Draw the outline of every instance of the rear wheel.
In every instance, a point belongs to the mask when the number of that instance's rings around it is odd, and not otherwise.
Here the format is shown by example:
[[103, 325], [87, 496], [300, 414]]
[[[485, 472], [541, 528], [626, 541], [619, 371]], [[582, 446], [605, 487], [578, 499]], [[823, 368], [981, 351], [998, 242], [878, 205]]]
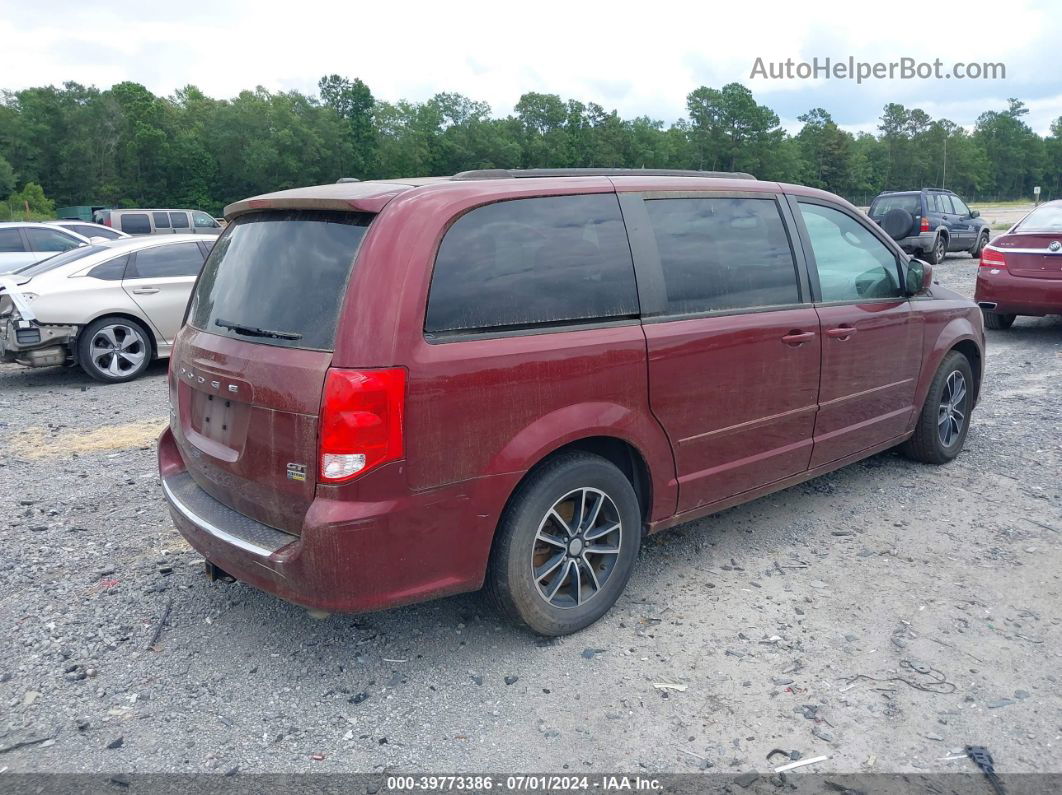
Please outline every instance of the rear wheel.
[[1013, 324], [1016, 318], [1015, 314], [1000, 313], [983, 310], [984, 323], [987, 328], [994, 330], [1004, 330], [1010, 328]]
[[150, 364], [152, 349], [150, 334], [140, 323], [124, 317], [105, 317], [92, 322], [83, 330], [78, 340], [78, 358], [81, 366], [92, 378], [105, 383], [117, 383], [131, 380], [142, 374]]
[[952, 461], [961, 451], [968, 431], [970, 415], [973, 405], [973, 391], [974, 383], [972, 369], [967, 358], [956, 350], [946, 355], [932, 382], [916, 426], [915, 434], [902, 446], [903, 453], [912, 459], [926, 463], [943, 464]]
[[927, 254], [927, 260], [931, 265], [936, 265], [943, 261], [947, 252], [947, 239], [942, 235], [938, 235], [933, 246]]
[[575, 632], [598, 620], [610, 609], [624, 589], [636, 559], [641, 539], [641, 516], [635, 490], [622, 472], [607, 460], [587, 453], [566, 453], [546, 463], [519, 487], [499, 526], [488, 572], [487, 591], [501, 613], [541, 634], [555, 636]]

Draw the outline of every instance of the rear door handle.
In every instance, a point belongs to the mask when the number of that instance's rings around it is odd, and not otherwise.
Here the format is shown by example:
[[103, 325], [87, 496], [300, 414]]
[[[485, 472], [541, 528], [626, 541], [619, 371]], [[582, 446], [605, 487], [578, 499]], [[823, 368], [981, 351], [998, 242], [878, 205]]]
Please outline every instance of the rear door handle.
[[815, 332], [795, 330], [793, 330], [781, 338], [782, 342], [788, 345], [794, 346], [798, 346], [810, 340], [815, 337]]
[[827, 329], [825, 333], [830, 337], [842, 340], [845, 340], [849, 337], [857, 332], [856, 328], [849, 325], [842, 325], [838, 327]]
[[133, 294], [145, 295], [158, 293], [160, 288], [150, 287], [140, 287], [132, 289]]

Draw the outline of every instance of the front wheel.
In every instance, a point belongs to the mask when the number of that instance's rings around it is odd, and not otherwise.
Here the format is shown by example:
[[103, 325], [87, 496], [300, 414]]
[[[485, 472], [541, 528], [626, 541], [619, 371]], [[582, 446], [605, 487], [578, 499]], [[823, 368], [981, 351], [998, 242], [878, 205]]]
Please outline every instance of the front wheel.
[[916, 426], [914, 434], [902, 447], [904, 454], [916, 461], [935, 464], [944, 464], [954, 459], [962, 449], [969, 427], [970, 414], [973, 407], [973, 373], [968, 359], [956, 350], [946, 355], [932, 382]]
[[502, 614], [542, 635], [557, 636], [575, 632], [597, 621], [610, 609], [624, 589], [636, 560], [641, 538], [641, 513], [634, 489], [624, 474], [607, 460], [587, 453], [565, 453], [543, 465], [520, 486], [500, 523], [488, 571], [487, 592]]
[[972, 257], [979, 258], [982, 251], [989, 241], [989, 235], [987, 231], [980, 234], [973, 248], [970, 252]]
[[1013, 324], [1016, 318], [1016, 314], [1006, 314], [983, 310], [984, 323], [986, 328], [994, 330], [1005, 330], [1010, 328]]
[[81, 366], [92, 378], [105, 383], [117, 383], [131, 380], [141, 375], [151, 362], [152, 348], [149, 332], [138, 322], [122, 317], [103, 317], [89, 324], [80, 335], [78, 341], [78, 359]]

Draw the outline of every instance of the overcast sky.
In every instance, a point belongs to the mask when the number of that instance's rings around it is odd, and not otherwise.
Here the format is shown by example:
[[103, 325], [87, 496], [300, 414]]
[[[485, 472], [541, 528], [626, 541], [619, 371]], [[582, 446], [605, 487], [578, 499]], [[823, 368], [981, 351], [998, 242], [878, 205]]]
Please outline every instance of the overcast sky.
[[[685, 114], [685, 95], [696, 86], [743, 82], [793, 130], [799, 127], [796, 117], [812, 107], [824, 107], [846, 129], [874, 131], [883, 105], [892, 100], [971, 127], [982, 110], [1005, 108], [1008, 96], [1022, 98], [1031, 109], [1026, 121], [1038, 132], [1046, 133], [1052, 120], [1062, 115], [1062, 2], [954, 0], [938, 3], [791, 2], [673, 3], [665, 0], [603, 3], [496, 0], [492, 2], [299, 2], [101, 3], [0, 0], [0, 88], [14, 89], [69, 80], [106, 87], [123, 80], [138, 81], [162, 96], [191, 83], [215, 97], [229, 97], [254, 86], [315, 92], [319, 76], [333, 73], [364, 79], [378, 99], [421, 101], [442, 90], [489, 102], [495, 115], [508, 114], [522, 92], [539, 91], [599, 103], [627, 117], [646, 115], [669, 123]], [[877, 80], [858, 85], [851, 81], [749, 79], [755, 59], [809, 61], [815, 57], [887, 62], [906, 56], [928, 61], [940, 58], [948, 71], [955, 62], [1003, 62], [1006, 80]]]

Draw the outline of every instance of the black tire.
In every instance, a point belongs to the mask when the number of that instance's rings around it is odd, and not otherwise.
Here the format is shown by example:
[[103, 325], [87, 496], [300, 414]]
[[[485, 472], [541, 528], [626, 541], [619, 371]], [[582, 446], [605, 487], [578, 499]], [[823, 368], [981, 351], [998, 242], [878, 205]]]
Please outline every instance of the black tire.
[[970, 251], [971, 256], [975, 258], [979, 258], [982, 251], [989, 241], [989, 234], [988, 230], [984, 230], [978, 237], [974, 246]]
[[894, 208], [886, 212], [881, 219], [881, 227], [887, 234], [895, 240], [901, 240], [909, 236], [913, 229], [914, 225], [914, 217], [910, 212], [902, 208]]
[[[641, 513], [635, 491], [626, 476], [606, 459], [586, 453], [564, 453], [540, 466], [519, 486], [500, 520], [485, 582], [488, 595], [504, 616], [543, 635], [556, 636], [573, 633], [597, 621], [612, 607], [626, 586], [638, 553], [642, 531]], [[597, 521], [585, 523], [572, 534], [568, 524], [583, 505], [581, 516]], [[605, 496], [595, 514], [593, 498], [597, 493]], [[617, 555], [588, 551], [592, 549], [618, 549]], [[615, 523], [619, 527], [606, 535], [596, 535]], [[591, 503], [579, 502], [578, 494], [590, 495]], [[540, 539], [540, 533], [553, 539], [548, 543]], [[557, 589], [551, 600], [546, 591]], [[565, 530], [564, 543], [557, 544]], [[535, 566], [543, 573], [536, 578]], [[591, 538], [581, 541], [588, 531]]]
[[1007, 314], [994, 312], [986, 310], [982, 310], [985, 327], [994, 330], [1005, 330], [1010, 328], [1013, 324], [1016, 318], [1016, 314]]
[[[953, 351], [946, 355], [932, 382], [912, 437], [902, 445], [903, 454], [914, 460], [937, 465], [947, 463], [954, 459], [962, 449], [969, 428], [974, 392], [974, 379], [969, 360], [961, 353]], [[943, 421], [945, 405], [949, 402], [949, 390], [954, 388], [956, 374], [962, 380], [964, 388], [961, 402], [952, 403], [962, 414], [961, 426], [956, 429], [951, 425], [947, 430], [954, 430], [954, 437], [947, 438]]]
[[123, 383], [139, 377], [149, 366], [154, 353], [151, 333], [140, 322], [124, 317], [109, 316], [95, 320], [84, 328], [78, 339], [78, 362], [84, 371], [95, 380], [105, 383]]
[[938, 234], [933, 246], [926, 254], [926, 261], [933, 265], [937, 265], [942, 262], [946, 255], [948, 245], [947, 238], [943, 235]]

